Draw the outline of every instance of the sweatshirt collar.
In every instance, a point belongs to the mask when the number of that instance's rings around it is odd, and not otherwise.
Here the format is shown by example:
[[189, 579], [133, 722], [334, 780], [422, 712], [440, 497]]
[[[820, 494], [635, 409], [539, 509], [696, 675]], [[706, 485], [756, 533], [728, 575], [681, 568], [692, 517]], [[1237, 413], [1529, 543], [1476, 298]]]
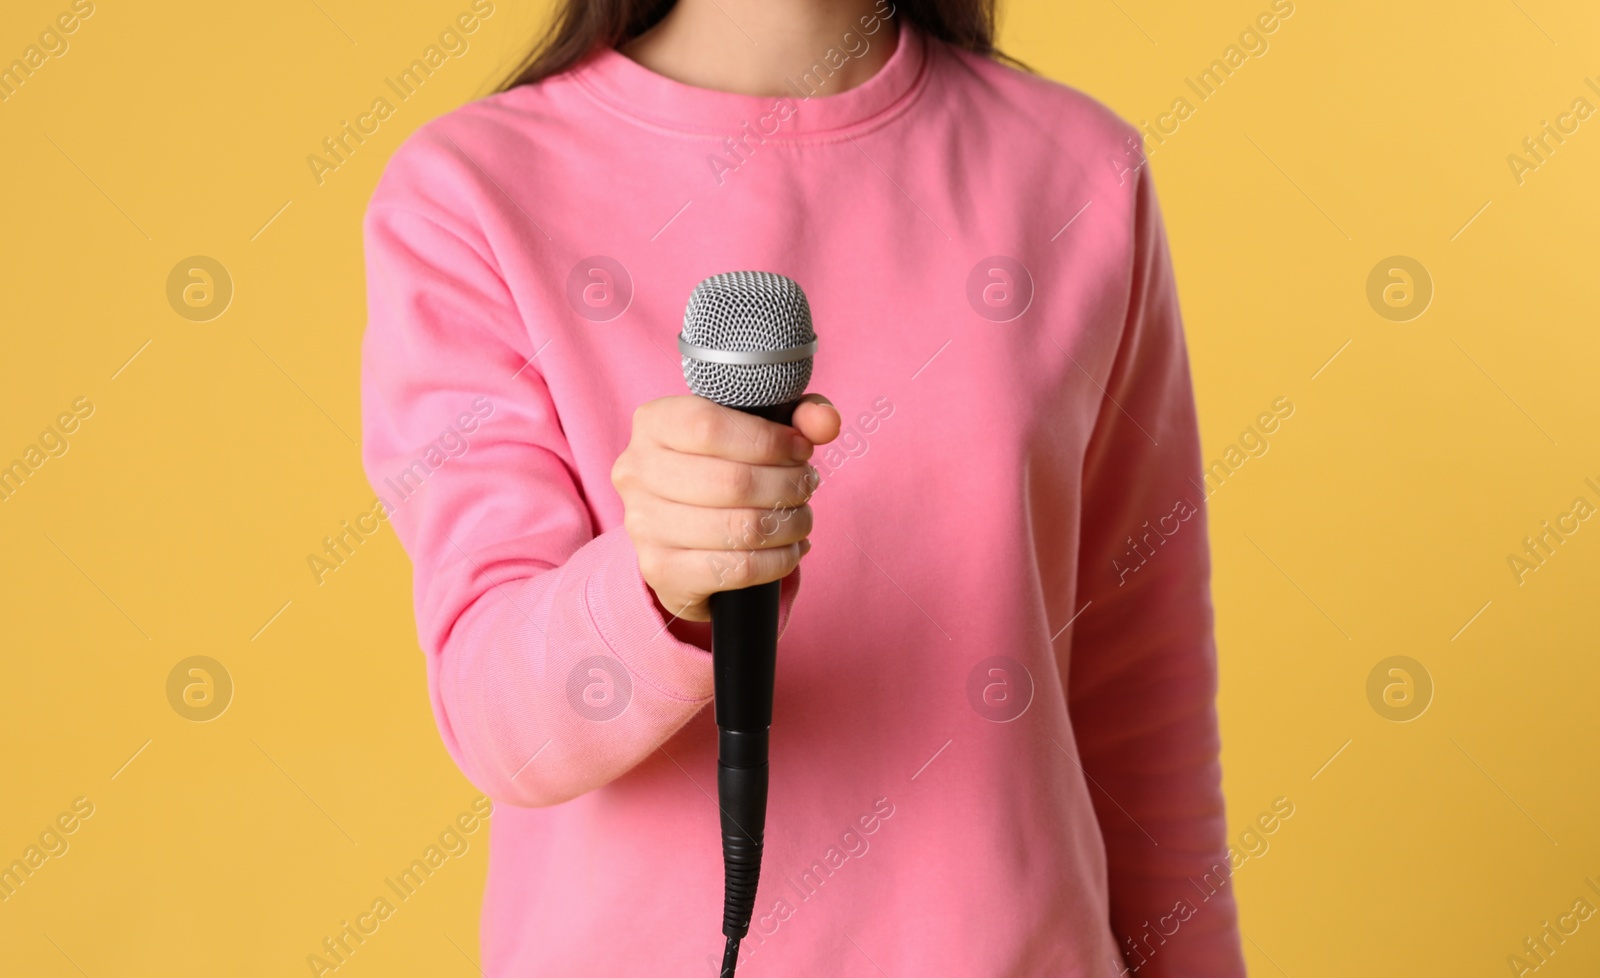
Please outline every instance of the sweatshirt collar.
[[[759, 96], [694, 87], [657, 74], [613, 48], [602, 49], [577, 68], [573, 75], [583, 88], [609, 106], [645, 125], [694, 136], [721, 138], [748, 127], [768, 140], [785, 141], [844, 134], [884, 120], [908, 103], [925, 79], [928, 50], [923, 36], [901, 16], [895, 50], [874, 75], [854, 88], [831, 94], [826, 84], [817, 85], [817, 74], [832, 61], [835, 66], [851, 56], [842, 44], [817, 59], [817, 70], [787, 79], [789, 95]], [[882, 27], [875, 35], [858, 35], [870, 44], [884, 44], [886, 36]]]

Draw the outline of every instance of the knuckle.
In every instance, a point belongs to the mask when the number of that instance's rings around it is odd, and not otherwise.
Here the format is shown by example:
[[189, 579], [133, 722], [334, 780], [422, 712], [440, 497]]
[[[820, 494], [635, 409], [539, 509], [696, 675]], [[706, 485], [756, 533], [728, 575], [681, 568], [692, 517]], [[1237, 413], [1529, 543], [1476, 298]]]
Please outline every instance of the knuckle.
[[764, 562], [760, 579], [765, 582], [779, 579], [787, 575], [798, 564], [798, 547], [794, 544], [784, 546], [771, 549], [763, 552]]
[[722, 470], [719, 487], [731, 501], [741, 502], [749, 498], [755, 487], [755, 472], [751, 466], [737, 463], [726, 465]]
[[686, 435], [697, 448], [708, 449], [717, 442], [723, 423], [713, 407], [695, 413], [688, 422], [686, 428]]
[[743, 532], [743, 520], [741, 512], [737, 510], [725, 510], [722, 518], [723, 526], [724, 545], [732, 551], [742, 546]]
[[730, 589], [746, 587], [753, 583], [754, 564], [750, 552], [726, 551], [714, 554], [710, 564], [715, 582], [715, 587]]
[[768, 571], [772, 562], [767, 551], [750, 551], [742, 566], [742, 585], [748, 587], [763, 583], [770, 579]]
[[786, 529], [792, 510], [782, 507], [778, 507], [762, 513], [757, 523], [763, 540], [768, 541], [777, 537]]
[[757, 549], [762, 546], [764, 537], [759, 516], [746, 509], [729, 510], [727, 522], [729, 537], [735, 547], [750, 549]]
[[[625, 507], [623, 519], [623, 525], [626, 533], [636, 540], [640, 537], [643, 529], [642, 524], [642, 518], [637, 507]], [[641, 566], [645, 555], [642, 551], [639, 555], [641, 559]]]
[[781, 461], [790, 458], [790, 438], [784, 430], [775, 426], [764, 426], [757, 438], [757, 449], [764, 458], [774, 461]]

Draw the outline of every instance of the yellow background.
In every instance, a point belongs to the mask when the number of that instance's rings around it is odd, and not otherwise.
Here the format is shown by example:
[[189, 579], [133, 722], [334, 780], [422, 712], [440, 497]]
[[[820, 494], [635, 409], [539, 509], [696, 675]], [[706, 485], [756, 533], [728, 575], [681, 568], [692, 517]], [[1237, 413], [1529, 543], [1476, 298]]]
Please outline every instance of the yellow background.
[[[1297, 410], [1212, 499], [1226, 776], [1233, 838], [1282, 796], [1296, 811], [1235, 874], [1252, 973], [1298, 977], [1504, 974], [1525, 937], [1570, 908], [1600, 871], [1595, 618], [1600, 522], [1589, 521], [1520, 587], [1505, 558], [1600, 480], [1595, 331], [1600, 117], [1589, 120], [1519, 186], [1505, 158], [1575, 100], [1600, 73], [1600, 8], [1570, 0], [1494, 0], [1462, 5], [1303, 1], [1224, 87], [1203, 103], [1184, 83], [1221, 54], [1271, 1], [1029, 0], [1006, 8], [1002, 44], [1044, 73], [1092, 93], [1137, 123], [1188, 97], [1196, 111], [1152, 156], [1178, 268], [1208, 457], [1217, 457], [1278, 396]], [[306, 955], [377, 896], [477, 795], [447, 759], [428, 713], [409, 600], [409, 565], [387, 526], [318, 587], [305, 558], [373, 501], [358, 464], [358, 347], [365, 319], [359, 217], [386, 158], [416, 125], [486, 91], [525, 46], [545, 10], [502, 0], [456, 59], [318, 187], [304, 159], [469, 6], [467, 0], [311, 0], [246, 4], [104, 2], [0, 112], [0, 278], [6, 346], [0, 395], [0, 462], [19, 456], [79, 396], [96, 406], [60, 455], [0, 506], [5, 654], [0, 666], [0, 864], [17, 858], [73, 799], [86, 795], [96, 812], [0, 911], [5, 974], [36, 976], [307, 974]], [[475, 975], [483, 831], [355, 953], [342, 975]], [[173, 665], [198, 654], [223, 662], [236, 688], [227, 713], [205, 724], [183, 719], [164, 692]], [[194, 254], [218, 260], [236, 284], [230, 307], [212, 322], [187, 322], [166, 301], [168, 272]], [[1394, 654], [1419, 660], [1436, 686], [1430, 709], [1410, 723], [1385, 720], [1367, 699], [1368, 673]], [[1369, 271], [1395, 254], [1421, 262], [1436, 290], [1424, 314], [1403, 324], [1380, 317], [1366, 297]], [[20, 56], [70, 0], [8, 0], [0, 17], [0, 64]], [[1540, 976], [1600, 972], [1600, 917], [1561, 945]]]

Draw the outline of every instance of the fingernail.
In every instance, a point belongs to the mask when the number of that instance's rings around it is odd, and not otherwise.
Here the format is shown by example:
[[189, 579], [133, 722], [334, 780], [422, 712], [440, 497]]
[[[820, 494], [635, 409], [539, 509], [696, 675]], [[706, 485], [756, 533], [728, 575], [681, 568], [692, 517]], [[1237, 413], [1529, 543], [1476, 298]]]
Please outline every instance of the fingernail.
[[795, 434], [792, 439], [792, 454], [795, 459], [802, 461], [810, 457], [812, 449], [812, 445], [810, 441], [799, 434]]
[[798, 543], [800, 548], [799, 552], [801, 557], [804, 557], [811, 549], [811, 544], [809, 539], [804, 539]]

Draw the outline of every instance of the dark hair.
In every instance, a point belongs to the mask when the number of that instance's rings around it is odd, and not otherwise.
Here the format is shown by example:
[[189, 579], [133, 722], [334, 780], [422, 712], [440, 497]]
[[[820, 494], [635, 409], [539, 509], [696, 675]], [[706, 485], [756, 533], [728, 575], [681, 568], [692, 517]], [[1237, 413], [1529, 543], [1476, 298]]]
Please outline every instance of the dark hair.
[[[657, 25], [677, 0], [559, 0], [555, 13], [526, 57], [494, 90], [505, 91], [523, 85], [532, 84], [576, 66], [595, 51], [630, 41]], [[995, 48], [996, 0], [896, 0], [895, 8], [925, 34], [970, 52], [1001, 60], [1030, 71], [1028, 66]]]

